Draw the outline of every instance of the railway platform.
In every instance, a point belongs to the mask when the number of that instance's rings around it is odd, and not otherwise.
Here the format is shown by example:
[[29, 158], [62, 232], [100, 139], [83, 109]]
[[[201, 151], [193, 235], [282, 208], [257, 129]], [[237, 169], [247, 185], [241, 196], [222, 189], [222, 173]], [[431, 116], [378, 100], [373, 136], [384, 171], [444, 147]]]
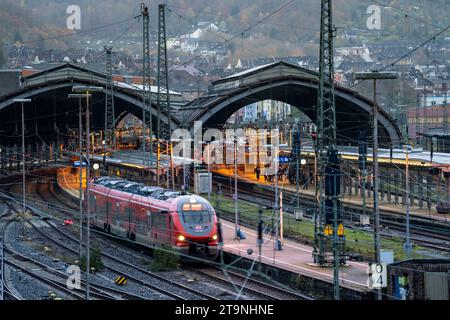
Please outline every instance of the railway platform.
[[[267, 234], [262, 245], [261, 258], [261, 263], [265, 264], [269, 266], [290, 271], [292, 273], [316, 279], [322, 280], [332, 285], [333, 281], [333, 268], [328, 268], [318, 267], [313, 264], [312, 248], [290, 240], [284, 240], [281, 251], [274, 251], [274, 239]], [[224, 251], [248, 259], [255, 259], [259, 260], [256, 231], [246, 227], [240, 226], [246, 237], [244, 240], [235, 240], [235, 225], [225, 220], [222, 220], [222, 227], [224, 239]], [[355, 291], [362, 292], [368, 291], [366, 285], [367, 273], [366, 275], [367, 263], [349, 261], [347, 266], [340, 268], [340, 280], [341, 286]], [[79, 197], [77, 177], [70, 172], [70, 168], [58, 170], [58, 184], [65, 192], [73, 198]], [[253, 252], [251, 256], [248, 253], [250, 248]]]
[[[222, 220], [222, 226], [224, 241], [224, 251], [249, 259], [256, 259], [257, 262], [261, 257], [261, 263], [282, 269], [288, 270], [294, 273], [325, 281], [331, 284], [333, 283], [333, 267], [321, 267], [314, 265], [313, 260], [311, 247], [289, 240], [284, 239], [281, 251], [274, 250], [275, 239], [268, 235], [264, 235], [261, 253], [259, 258], [257, 240], [257, 232], [241, 225], [240, 229], [245, 235], [247, 239], [241, 240], [235, 240], [235, 226], [230, 222]], [[368, 291], [366, 282], [368, 277], [367, 272], [368, 264], [363, 262], [348, 261], [346, 266], [340, 268], [340, 286], [359, 291]], [[249, 248], [253, 253], [249, 255]]]
[[[410, 207], [410, 214], [413, 216], [437, 220], [443, 222], [449, 222], [449, 218], [446, 215], [438, 214], [434, 205], [430, 211], [426, 208]], [[381, 212], [382, 211], [403, 214], [406, 212], [406, 206], [400, 203], [396, 204], [384, 200], [379, 197], [379, 207]], [[239, 172], [238, 175], [238, 179], [246, 182], [265, 186], [273, 188], [274, 186], [274, 182], [265, 182], [262, 176], [257, 181], [255, 174]], [[358, 206], [361, 206], [361, 197], [356, 195], [350, 195], [346, 194], [342, 199], [343, 204], [350, 204]], [[286, 177], [285, 179], [279, 182], [279, 186], [280, 190], [286, 190], [295, 193], [296, 191], [296, 186], [290, 184]], [[215, 173], [227, 177], [234, 178], [234, 171], [223, 168], [212, 171]], [[304, 189], [300, 187], [299, 195], [305, 195], [311, 197], [315, 197], [315, 190], [313, 186], [308, 189]], [[367, 213], [371, 214], [373, 206], [373, 199], [368, 197], [366, 200]]]
[[[121, 167], [127, 167], [139, 171], [147, 168], [143, 163], [144, 157], [149, 157], [148, 153], [144, 155], [141, 151], [134, 151], [132, 152], [117, 152], [113, 158], [107, 158], [106, 160], [109, 165], [117, 165]], [[410, 205], [410, 214], [417, 217], [434, 220], [444, 223], [450, 223], [450, 217], [444, 214], [438, 214], [436, 210], [436, 204], [433, 203], [430, 210], [425, 206]], [[400, 214], [404, 214], [406, 210], [406, 206], [403, 199], [397, 203], [387, 197], [383, 197], [382, 191], [380, 192], [379, 201], [380, 210], [389, 213]], [[265, 182], [263, 176], [257, 181], [254, 172], [248, 172], [238, 171], [238, 178], [239, 180], [272, 188], [274, 187], [274, 182]], [[362, 197], [356, 191], [353, 193], [343, 192], [342, 203], [362, 207]], [[233, 168], [219, 167], [211, 166], [211, 171], [225, 177], [234, 178], [234, 173]], [[285, 180], [279, 181], [279, 186], [280, 190], [285, 190], [295, 194], [296, 186], [289, 183], [288, 179], [285, 176]], [[315, 189], [312, 183], [308, 188], [300, 188], [300, 195], [308, 197], [312, 199], [315, 197]], [[372, 213], [373, 203], [373, 197], [370, 197], [370, 191], [366, 199], [366, 206], [368, 214]], [[100, 157], [94, 157], [94, 160], [100, 160]]]

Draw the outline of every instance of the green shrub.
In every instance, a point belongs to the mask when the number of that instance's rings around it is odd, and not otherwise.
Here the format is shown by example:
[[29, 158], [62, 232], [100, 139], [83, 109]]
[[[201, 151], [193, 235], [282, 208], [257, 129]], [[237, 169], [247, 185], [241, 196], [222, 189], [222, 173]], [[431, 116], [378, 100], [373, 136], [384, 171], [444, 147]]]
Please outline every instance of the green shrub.
[[[104, 266], [103, 266], [100, 249], [97, 247], [93, 247], [95, 248], [90, 248], [90, 268], [94, 267], [96, 271], [98, 271], [102, 270]], [[82, 257], [80, 266], [81, 270], [85, 271], [86, 269], [86, 257], [84, 254]]]
[[179, 255], [174, 252], [171, 247], [163, 244], [160, 248], [156, 248], [153, 255], [155, 259], [151, 265], [151, 271], [155, 272], [172, 271], [178, 269], [180, 263], [180, 259]]

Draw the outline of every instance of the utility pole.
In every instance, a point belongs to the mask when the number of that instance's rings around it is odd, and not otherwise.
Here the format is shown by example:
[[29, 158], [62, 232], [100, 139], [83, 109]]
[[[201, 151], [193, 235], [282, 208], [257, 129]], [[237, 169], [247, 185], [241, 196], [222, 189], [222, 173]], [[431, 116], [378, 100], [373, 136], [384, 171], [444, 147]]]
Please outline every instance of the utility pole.
[[0, 284], [0, 301], [3, 301], [4, 299], [4, 235], [5, 231], [2, 235], [1, 233], [2, 238], [0, 240], [0, 271], [1, 275]]
[[[147, 133], [147, 128], [149, 129], [150, 147], [150, 166], [152, 163], [151, 161], [153, 153], [153, 130], [152, 111], [151, 113], [152, 106], [151, 83], [151, 75], [150, 52], [149, 25], [149, 14], [148, 7], [143, 3], [141, 3], [141, 13], [143, 20], [143, 93], [142, 91], [143, 99], [143, 118], [142, 122], [143, 136], [142, 147], [144, 159], [144, 166], [147, 162], [146, 158], [145, 160]], [[148, 111], [147, 108], [147, 103], [148, 105]], [[156, 175], [159, 177], [159, 174]]]
[[[165, 16], [166, 4], [161, 4], [157, 7], [159, 8], [158, 31], [158, 78], [157, 76], [158, 88], [157, 98], [158, 114], [157, 118], [158, 124], [158, 145], [161, 138], [165, 138], [167, 142], [167, 148], [171, 150], [171, 135], [172, 131], [171, 124], [171, 114], [170, 95], [168, 75], [167, 41], [166, 34], [166, 27]], [[174, 179], [172, 171], [173, 169], [173, 163], [171, 153], [168, 152], [167, 159], [168, 163], [166, 175], [167, 175], [167, 183], [170, 187], [170, 178]], [[168, 127], [163, 129], [162, 127], [161, 112], [165, 112], [168, 118]], [[166, 134], [161, 134], [162, 130]]]
[[367, 194], [366, 190], [367, 170], [366, 166], [367, 160], [367, 148], [366, 137], [365, 139], [366, 132], [364, 131], [360, 131], [359, 142], [359, 164], [361, 184], [362, 194], [362, 201], [363, 215], [366, 215], [366, 194]]
[[79, 208], [80, 224], [79, 229], [80, 227], [79, 236], [79, 259], [80, 263], [82, 259], [82, 254], [83, 224], [83, 191], [82, 182], [83, 160], [83, 144], [82, 131], [83, 127], [82, 122], [82, 99], [85, 98], [88, 100], [89, 96], [88, 94], [69, 94], [68, 97], [70, 99], [79, 99], [79, 164], [80, 162], [79, 169]]
[[262, 213], [263, 215], [263, 210], [260, 208], [258, 211], [259, 216], [258, 221], [258, 236], [257, 240], [258, 250], [258, 258], [260, 265], [261, 263], [262, 246], [263, 242], [263, 220]]
[[80, 163], [79, 170], [79, 213], [80, 219], [79, 226], [80, 230], [79, 249], [79, 260], [81, 264], [82, 259], [82, 255], [83, 221], [83, 189], [82, 185], [83, 157], [82, 146], [83, 148], [82, 137], [82, 109], [81, 96], [79, 99], [79, 165]]
[[299, 210], [300, 204], [299, 200], [300, 192], [300, 171], [301, 149], [301, 133], [300, 129], [296, 126], [294, 129], [292, 136], [293, 136], [292, 141], [292, 157], [295, 157], [296, 163], [296, 210]]
[[[90, 183], [90, 117], [89, 98], [91, 97], [91, 93], [98, 92], [104, 92], [104, 89], [102, 87], [82, 86], [74, 86], [72, 89], [73, 92], [78, 92], [85, 93], [86, 101], [86, 164], [86, 190], [85, 194], [86, 210], [86, 228], [87, 232], [86, 239], [86, 300], [90, 300], [90, 195], [89, 191]], [[81, 163], [82, 166], [82, 159], [80, 159]]]
[[[374, 228], [374, 238], [375, 260], [376, 263], [380, 263], [380, 221], [378, 197], [379, 197], [379, 174], [378, 151], [378, 119], [379, 107], [377, 103], [377, 80], [395, 79], [399, 78], [396, 73], [388, 72], [382, 72], [375, 71], [371, 72], [354, 73], [353, 78], [356, 80], [373, 80], [373, 104], [372, 123], [373, 135], [372, 133], [373, 141], [373, 195], [374, 199], [373, 206]], [[377, 299], [382, 300], [381, 290], [377, 290]]]
[[90, 273], [90, 201], [89, 190], [90, 180], [89, 182], [90, 176], [90, 115], [89, 100], [89, 96], [86, 96], [86, 159], [87, 163], [86, 168], [86, 208], [87, 216], [86, 227], [87, 231], [86, 240], [86, 249], [87, 253], [86, 264], [86, 300], [90, 299], [89, 277]]
[[406, 233], [405, 252], [408, 259], [410, 259], [412, 248], [410, 238], [410, 187], [409, 166], [409, 153], [411, 150], [411, 146], [407, 145], [405, 147], [404, 145], [404, 150], [406, 158], [406, 173], [405, 171], [406, 179]]
[[[341, 217], [340, 210], [340, 168], [338, 152], [336, 146], [336, 122], [334, 76], [334, 45], [335, 29], [333, 25], [332, 0], [321, 0], [320, 58], [318, 99], [317, 108], [318, 139], [317, 145], [319, 180], [316, 186], [319, 200], [319, 213], [314, 216], [318, 221], [318, 226], [315, 233], [313, 254], [315, 263], [321, 266], [329, 265], [332, 261], [327, 257], [332, 246], [333, 258], [334, 300], [340, 300], [339, 275], [339, 263], [346, 263], [343, 255], [345, 244], [343, 236], [338, 237], [338, 223], [340, 224], [339, 229], [343, 228], [340, 222]], [[331, 235], [333, 236], [331, 245]], [[333, 227], [331, 232], [331, 223]]]
[[[281, 225], [282, 213], [280, 207], [279, 181], [278, 177], [279, 169], [279, 129], [275, 129], [275, 135], [276, 139], [275, 140], [273, 134], [271, 134], [271, 147], [275, 147], [274, 161], [275, 163], [275, 201], [274, 212], [276, 216], [275, 232], [274, 251], [282, 251], [282, 244], [280, 240], [281, 234], [282, 236]], [[276, 140], [276, 146], [274, 143]]]
[[103, 158], [105, 163], [106, 156], [108, 149], [110, 145], [111, 153], [115, 151], [116, 147], [115, 124], [114, 96], [113, 92], [114, 88], [114, 84], [112, 74], [112, 47], [106, 47], [104, 48], [106, 55], [106, 73], [105, 71], [106, 77], [105, 104], [105, 109], [104, 148], [104, 154]]
[[239, 237], [240, 231], [239, 224], [238, 211], [238, 194], [237, 190], [238, 186], [238, 181], [237, 177], [238, 173], [237, 160], [237, 139], [238, 138], [234, 137], [234, 197], [235, 217], [235, 239], [237, 240], [241, 238]]
[[[24, 103], [30, 103], [32, 99], [14, 99], [15, 104], [16, 103], [21, 103], [21, 112], [22, 134], [22, 190], [23, 219], [25, 219], [26, 207], [26, 164], [25, 143], [25, 130], [24, 109]], [[22, 226], [22, 232], [24, 232], [24, 226]]]

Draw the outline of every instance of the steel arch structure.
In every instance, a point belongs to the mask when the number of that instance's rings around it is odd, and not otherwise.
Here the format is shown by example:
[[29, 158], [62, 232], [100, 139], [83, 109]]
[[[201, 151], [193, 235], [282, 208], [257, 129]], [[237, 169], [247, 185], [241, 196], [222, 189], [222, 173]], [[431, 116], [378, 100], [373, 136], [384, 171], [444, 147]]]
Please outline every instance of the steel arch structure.
[[[189, 105], [180, 108], [176, 114], [178, 122], [183, 123], [188, 127], [192, 127], [194, 121], [201, 121], [204, 127], [219, 127], [224, 124], [229, 117], [244, 106], [259, 101], [270, 99], [281, 101], [291, 105], [301, 110], [315, 123], [317, 115], [317, 102], [318, 80], [312, 77], [297, 76], [287, 75], [256, 82], [213, 94]], [[357, 144], [360, 129], [370, 127], [370, 121], [373, 108], [372, 101], [351, 90], [336, 86], [336, 108], [337, 144]], [[381, 110], [379, 122], [380, 126], [379, 133], [382, 146], [398, 146], [402, 140], [402, 135], [394, 119], [387, 113]]]

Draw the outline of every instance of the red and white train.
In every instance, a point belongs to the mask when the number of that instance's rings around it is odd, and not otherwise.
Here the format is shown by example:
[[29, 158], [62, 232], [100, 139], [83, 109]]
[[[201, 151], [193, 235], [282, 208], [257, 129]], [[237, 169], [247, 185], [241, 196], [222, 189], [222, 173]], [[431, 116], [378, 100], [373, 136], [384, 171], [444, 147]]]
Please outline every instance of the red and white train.
[[107, 232], [118, 236], [125, 237], [137, 243], [152, 247], [156, 247], [167, 244], [177, 251], [184, 254], [204, 254], [209, 256], [216, 255], [218, 243], [217, 226], [217, 219], [215, 211], [209, 202], [200, 196], [184, 194], [178, 191], [168, 190], [157, 187], [151, 187], [117, 178], [109, 177], [102, 177], [91, 180], [89, 198], [92, 217], [91, 223]]

